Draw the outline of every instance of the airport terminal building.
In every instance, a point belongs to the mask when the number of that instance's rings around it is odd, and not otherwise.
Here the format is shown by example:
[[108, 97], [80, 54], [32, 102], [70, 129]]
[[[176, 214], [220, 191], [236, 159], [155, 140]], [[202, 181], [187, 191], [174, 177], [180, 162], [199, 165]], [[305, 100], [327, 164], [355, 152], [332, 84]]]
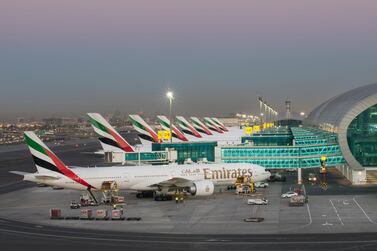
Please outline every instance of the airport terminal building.
[[332, 98], [320, 105], [312, 111], [304, 122], [305, 126], [314, 126], [333, 133], [337, 135], [339, 145], [345, 160], [345, 164], [339, 166], [340, 171], [354, 184], [376, 183], [377, 173], [377, 83], [354, 89]]
[[[347, 179], [356, 185], [370, 183], [377, 184], [377, 83], [357, 88], [334, 97], [315, 108], [304, 121], [288, 119], [275, 121], [275, 126], [266, 128], [261, 131], [242, 136], [240, 144], [231, 143], [218, 145], [218, 142], [201, 141], [195, 142], [153, 143], [152, 152], [140, 153], [112, 153], [111, 162], [142, 161], [151, 164], [166, 164], [170, 162], [176, 162], [181, 164], [202, 161], [230, 163], [250, 163], [260, 165], [268, 169], [320, 168], [321, 164], [321, 158], [326, 156], [326, 166], [338, 168]], [[115, 154], [119, 154], [119, 158], [114, 158]]]

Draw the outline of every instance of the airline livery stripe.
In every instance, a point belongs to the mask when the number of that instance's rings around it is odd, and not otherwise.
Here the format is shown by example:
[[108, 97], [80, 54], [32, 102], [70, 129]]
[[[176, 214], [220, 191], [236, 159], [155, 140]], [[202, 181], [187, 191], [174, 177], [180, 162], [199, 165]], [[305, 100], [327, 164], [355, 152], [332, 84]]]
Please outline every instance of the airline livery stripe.
[[24, 134], [25, 139], [29, 147], [34, 149], [42, 154], [47, 155], [47, 154], [42, 146], [40, 145], [29, 137], [28, 135]]
[[[172, 130], [173, 134], [172, 136], [177, 138], [183, 141], [188, 141], [186, 137], [172, 124]], [[167, 120], [163, 117], [158, 116], [160, 123], [165, 130], [169, 130], [170, 128], [170, 124], [168, 120]]]
[[140, 138], [153, 143], [155, 142], [153, 138], [151, 136], [144, 134], [140, 134], [138, 135]]
[[164, 128], [170, 128], [170, 124], [162, 119], [160, 117], [159, 120], [161, 124]]
[[202, 133], [206, 133], [206, 131], [204, 131], [204, 130], [200, 128], [196, 128], [197, 131]]
[[123, 150], [118, 144], [117, 142], [111, 139], [104, 137], [100, 137], [99, 140], [101, 142], [104, 144], [112, 146], [121, 149], [119, 150]]
[[87, 187], [88, 188], [94, 188], [90, 185], [84, 180], [79, 177], [73, 172], [65, 166], [63, 162], [56, 156], [51, 152], [49, 150], [45, 149], [46, 152], [53, 161], [58, 169], [66, 176], [80, 184]]
[[57, 172], [61, 174], [63, 174], [56, 166], [46, 161], [35, 156], [33, 156], [33, 159], [36, 165], [38, 165], [38, 166], [51, 171]]
[[211, 118], [211, 119], [214, 123], [216, 125], [222, 130], [224, 131], [228, 131], [228, 129], [216, 118]]
[[195, 128], [201, 132], [206, 133], [208, 135], [212, 135], [212, 133], [202, 122], [201, 123], [199, 119], [195, 117], [191, 117], [191, 119]]
[[[139, 129], [138, 131], [141, 133], [148, 134], [154, 139], [154, 142], [159, 142], [159, 140], [157, 134], [151, 129], [146, 126], [145, 126], [136, 120], [131, 117], [130, 117], [134, 126], [136, 130]], [[139, 131], [141, 130], [142, 130], [143, 131]]]
[[138, 127], [134, 126], [135, 130], [142, 134], [148, 135], [149, 137], [149, 133], [146, 131]]
[[114, 137], [118, 144], [124, 151], [129, 152], [134, 152], [133, 148], [125, 142], [121, 136], [120, 136], [115, 132], [109, 129], [110, 132], [113, 137]]
[[45, 155], [34, 149], [30, 147], [29, 148], [29, 149], [33, 157], [35, 156], [36, 157], [52, 164], [53, 164], [53, 161], [47, 156], [49, 155]]
[[94, 131], [101, 136], [108, 138], [109, 138], [115, 141], [114, 137], [110, 134], [106, 132], [105, 134], [105, 132], [101, 130], [96, 127], [93, 126]]
[[191, 131], [186, 129], [182, 129], [183, 132], [190, 135], [195, 136], [197, 136]]
[[194, 128], [185, 121], [183, 120], [179, 120], [181, 119], [177, 118], [177, 121], [179, 125], [182, 129], [183, 132], [189, 134], [193, 136], [198, 137], [200, 138], [201, 136], [196, 130], [195, 128]]
[[205, 116], [204, 120], [209, 128], [213, 130], [218, 132], [219, 133], [223, 133], [223, 131], [218, 127], [216, 125], [210, 118], [206, 117]]
[[92, 125], [96, 128], [97, 128], [102, 131], [106, 133], [108, 133], [108, 131], [106, 127], [99, 122], [92, 118], [90, 118], [90, 121]]

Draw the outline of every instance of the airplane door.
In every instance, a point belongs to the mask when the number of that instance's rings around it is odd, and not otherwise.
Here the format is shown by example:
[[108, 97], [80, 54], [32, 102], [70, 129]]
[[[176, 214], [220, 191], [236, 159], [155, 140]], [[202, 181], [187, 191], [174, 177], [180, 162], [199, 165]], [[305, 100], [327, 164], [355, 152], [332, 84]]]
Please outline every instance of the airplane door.
[[130, 179], [130, 178], [128, 173], [123, 173], [122, 175], [122, 179], [124, 183], [128, 183]]

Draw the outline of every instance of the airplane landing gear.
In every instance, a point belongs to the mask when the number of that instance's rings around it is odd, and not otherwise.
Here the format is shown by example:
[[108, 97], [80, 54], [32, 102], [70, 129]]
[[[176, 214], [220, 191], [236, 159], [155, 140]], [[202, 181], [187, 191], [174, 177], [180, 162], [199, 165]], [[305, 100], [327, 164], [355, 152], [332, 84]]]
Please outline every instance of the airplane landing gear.
[[152, 191], [140, 191], [142, 192], [138, 192], [136, 195], [137, 198], [153, 198], [154, 196], [154, 192]]
[[171, 201], [173, 198], [173, 196], [168, 194], [157, 192], [156, 192], [154, 197], [155, 201]]

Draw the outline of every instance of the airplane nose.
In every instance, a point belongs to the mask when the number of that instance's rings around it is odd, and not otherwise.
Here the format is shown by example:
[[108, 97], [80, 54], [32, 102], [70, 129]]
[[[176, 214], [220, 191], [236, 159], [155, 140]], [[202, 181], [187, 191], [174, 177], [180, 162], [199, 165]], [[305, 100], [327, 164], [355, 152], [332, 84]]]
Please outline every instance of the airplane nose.
[[269, 171], [266, 171], [266, 177], [267, 179], [270, 178], [271, 174]]

